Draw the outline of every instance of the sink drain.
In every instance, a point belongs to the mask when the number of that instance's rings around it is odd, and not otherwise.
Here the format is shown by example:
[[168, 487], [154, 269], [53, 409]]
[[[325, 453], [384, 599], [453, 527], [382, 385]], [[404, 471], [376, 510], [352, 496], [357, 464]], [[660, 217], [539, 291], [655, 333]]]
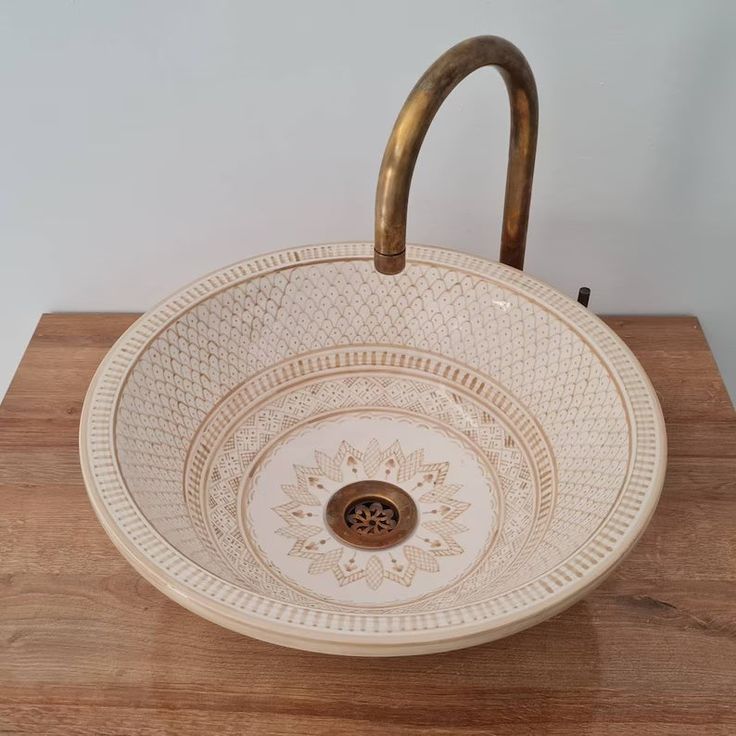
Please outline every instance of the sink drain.
[[410, 495], [399, 487], [385, 481], [373, 480], [365, 480], [349, 484], [340, 489], [329, 499], [326, 509], [326, 521], [329, 528], [338, 538], [354, 547], [373, 549], [390, 547], [403, 541], [413, 532], [417, 522], [417, 509]]

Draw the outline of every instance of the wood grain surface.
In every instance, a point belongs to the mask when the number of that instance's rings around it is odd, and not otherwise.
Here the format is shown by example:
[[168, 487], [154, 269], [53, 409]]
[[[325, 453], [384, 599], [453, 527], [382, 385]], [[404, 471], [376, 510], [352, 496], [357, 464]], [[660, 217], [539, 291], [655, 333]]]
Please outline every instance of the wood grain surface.
[[118, 554], [94, 517], [83, 486], [77, 454], [78, 422], [85, 390], [102, 356], [137, 315], [55, 314], [42, 317], [0, 410], [0, 734], [198, 734], [296, 734], [434, 736], [446, 734], [639, 736], [736, 735], [736, 417], [698, 322], [692, 317], [613, 317], [606, 320], [637, 354], [660, 396], [669, 432], [669, 467], [661, 502], [641, 542], [612, 577], [582, 602], [548, 622], [504, 640], [459, 652], [412, 658], [367, 660], [302, 653], [248, 639], [197, 618], [149, 586]]

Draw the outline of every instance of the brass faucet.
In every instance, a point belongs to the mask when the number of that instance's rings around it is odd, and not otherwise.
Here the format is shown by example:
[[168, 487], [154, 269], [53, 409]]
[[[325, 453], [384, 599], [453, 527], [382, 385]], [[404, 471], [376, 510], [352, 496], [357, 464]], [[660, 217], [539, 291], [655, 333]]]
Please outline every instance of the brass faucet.
[[380, 170], [376, 195], [374, 265], [383, 274], [398, 274], [405, 268], [407, 209], [411, 180], [417, 157], [427, 131], [441, 104], [458, 83], [478, 68], [489, 65], [497, 67], [506, 84], [511, 110], [510, 145], [502, 230], [500, 262], [522, 269], [523, 265], [536, 147], [538, 120], [538, 104], [535, 80], [526, 59], [514, 45], [502, 38], [493, 36], [481, 36], [465, 40], [448, 50], [431, 65], [413, 88], [399, 114], [386, 147]]

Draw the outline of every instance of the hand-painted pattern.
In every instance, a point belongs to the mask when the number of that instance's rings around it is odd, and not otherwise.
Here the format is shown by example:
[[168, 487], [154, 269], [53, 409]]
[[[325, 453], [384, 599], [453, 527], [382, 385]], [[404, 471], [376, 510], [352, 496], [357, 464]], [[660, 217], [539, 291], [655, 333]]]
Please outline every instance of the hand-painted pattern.
[[[315, 466], [295, 466], [295, 483], [281, 487], [288, 500], [273, 509], [286, 524], [277, 533], [295, 540], [289, 555], [309, 560], [308, 572], [313, 575], [330, 572], [342, 586], [363, 580], [374, 591], [387, 579], [407, 587], [411, 585], [418, 572], [437, 573], [440, 568], [438, 558], [462, 554], [463, 548], [455, 539], [468, 529], [457, 520], [471, 505], [454, 498], [460, 486], [446, 483], [449, 464], [445, 462], [427, 463], [421, 450], [406, 455], [397, 441], [387, 448], [382, 448], [377, 439], [372, 439], [363, 451], [343, 441], [334, 455], [319, 451], [315, 452]], [[327, 546], [319, 544], [327, 535], [321, 511], [327, 499], [324, 492], [330, 481], [340, 484], [370, 479], [394, 482], [410, 494], [418, 505], [421, 520], [418, 531], [408, 543], [371, 554], [363, 566], [355, 562], [357, 553], [333, 538]]]

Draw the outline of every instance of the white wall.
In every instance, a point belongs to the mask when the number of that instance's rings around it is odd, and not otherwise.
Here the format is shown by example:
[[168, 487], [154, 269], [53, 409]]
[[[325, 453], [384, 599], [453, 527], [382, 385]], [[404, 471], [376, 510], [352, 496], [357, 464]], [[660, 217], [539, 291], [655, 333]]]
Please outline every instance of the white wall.
[[[607, 313], [695, 313], [701, 319], [733, 396], [736, 392], [736, 154], [736, 8], [731, 1], [492, 2], [476, 0], [312, 0], [305, 2], [6, 0], [0, 4], [0, 396], [42, 310], [143, 310], [178, 286], [214, 268], [263, 251], [311, 242], [371, 238], [375, 180], [384, 144], [400, 106], [417, 77], [444, 49], [467, 36], [491, 32], [509, 38], [525, 52], [536, 74], [540, 95], [540, 135], [526, 269], [573, 295], [582, 283], [592, 286], [592, 308]], [[446, 102], [428, 136], [415, 176], [410, 209], [409, 238], [497, 257], [509, 112], [502, 83], [492, 70], [482, 70], [465, 82]]]

